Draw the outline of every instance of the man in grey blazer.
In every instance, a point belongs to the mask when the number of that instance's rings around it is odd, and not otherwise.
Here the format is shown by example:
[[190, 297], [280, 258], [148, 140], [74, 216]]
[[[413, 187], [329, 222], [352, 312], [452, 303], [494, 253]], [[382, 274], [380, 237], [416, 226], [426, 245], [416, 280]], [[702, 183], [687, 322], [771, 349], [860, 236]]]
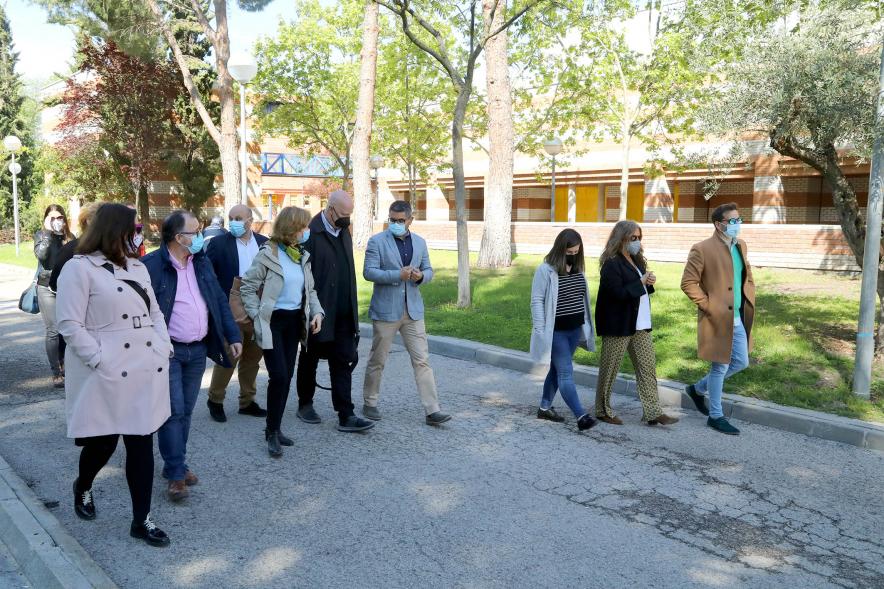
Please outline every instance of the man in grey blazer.
[[400, 200], [392, 203], [389, 210], [389, 229], [371, 237], [366, 248], [363, 275], [365, 279], [375, 284], [368, 314], [373, 322], [373, 340], [364, 380], [364, 417], [380, 421], [381, 414], [377, 407], [382, 374], [395, 334], [399, 333], [410, 356], [418, 390], [425, 412], [427, 425], [439, 425], [449, 420], [451, 416], [441, 412], [433, 372], [430, 366], [427, 336], [424, 320], [424, 307], [419, 287], [432, 281], [433, 273], [425, 240], [409, 231], [413, 219], [412, 208], [408, 202]]

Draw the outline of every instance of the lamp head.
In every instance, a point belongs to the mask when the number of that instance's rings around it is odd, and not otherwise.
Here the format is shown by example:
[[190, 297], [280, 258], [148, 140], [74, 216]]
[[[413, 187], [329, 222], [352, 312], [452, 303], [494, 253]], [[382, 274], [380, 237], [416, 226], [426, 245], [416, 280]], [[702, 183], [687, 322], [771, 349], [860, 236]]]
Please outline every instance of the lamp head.
[[561, 139], [555, 137], [551, 139], [544, 142], [544, 149], [548, 155], [553, 156], [553, 157], [561, 153], [563, 149], [563, 144]]
[[383, 167], [385, 162], [383, 157], [378, 155], [370, 156], [369, 164], [372, 169], [377, 170]]
[[6, 151], [14, 153], [18, 153], [22, 148], [22, 144], [21, 140], [17, 137], [13, 135], [9, 135], [3, 139], [3, 146]]
[[247, 84], [256, 76], [258, 67], [253, 57], [247, 53], [239, 53], [228, 60], [228, 69], [235, 80], [242, 84]]

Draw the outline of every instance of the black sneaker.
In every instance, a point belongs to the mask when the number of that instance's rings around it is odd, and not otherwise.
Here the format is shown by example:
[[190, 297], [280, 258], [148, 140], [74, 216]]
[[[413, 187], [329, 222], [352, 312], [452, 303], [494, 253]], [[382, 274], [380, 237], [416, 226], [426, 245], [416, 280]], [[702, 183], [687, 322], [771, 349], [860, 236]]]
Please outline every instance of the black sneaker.
[[222, 423], [227, 421], [226, 415], [224, 409], [223, 404], [214, 402], [210, 400], [207, 400], [207, 405], [211, 418], [217, 422]]
[[339, 422], [337, 429], [342, 432], [358, 432], [365, 431], [374, 427], [376, 422], [371, 421], [352, 415]]
[[725, 417], [715, 418], [710, 417], [707, 421], [707, 426], [708, 426], [715, 430], [728, 435], [739, 435], [741, 430], [731, 425]]
[[297, 412], [297, 417], [302, 421], [311, 424], [317, 424], [322, 422], [320, 417], [313, 408], [312, 404], [301, 407], [300, 406]]
[[686, 394], [691, 398], [695, 405], [697, 410], [703, 415], [708, 416], [710, 411], [706, 408], [705, 397], [697, 392], [694, 385], [686, 385], [685, 390]]
[[78, 491], [78, 480], [75, 480], [73, 487], [75, 512], [77, 516], [84, 520], [93, 520], [97, 517], [91, 489], [83, 491]]
[[152, 520], [149, 513], [143, 522], [132, 522], [130, 529], [130, 536], [144, 540], [147, 544], [157, 547], [167, 547], [170, 543], [170, 539]]
[[252, 401], [250, 404], [245, 407], [239, 409], [238, 413], [242, 415], [247, 415], [257, 417], [267, 417], [267, 411], [259, 406], [256, 402]]
[[537, 413], [537, 418], [547, 420], [558, 423], [563, 422], [565, 418], [556, 412], [553, 407], [547, 408], [549, 409], [538, 408]]
[[451, 419], [451, 415], [438, 411], [433, 413], [426, 416], [425, 421], [427, 425], [436, 426], [443, 424]]
[[578, 430], [583, 431], [590, 429], [598, 424], [597, 420], [592, 417], [588, 414], [585, 414], [579, 418], [577, 422]]

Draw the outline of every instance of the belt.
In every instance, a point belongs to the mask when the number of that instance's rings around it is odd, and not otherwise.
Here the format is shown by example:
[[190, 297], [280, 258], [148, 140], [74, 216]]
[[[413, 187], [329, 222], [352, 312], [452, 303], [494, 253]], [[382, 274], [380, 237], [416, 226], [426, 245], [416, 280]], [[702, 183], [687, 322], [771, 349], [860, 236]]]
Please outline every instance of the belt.
[[192, 346], [205, 343], [205, 338], [202, 339], [190, 342], [180, 342], [176, 340], [171, 340], [174, 345], [187, 346]]

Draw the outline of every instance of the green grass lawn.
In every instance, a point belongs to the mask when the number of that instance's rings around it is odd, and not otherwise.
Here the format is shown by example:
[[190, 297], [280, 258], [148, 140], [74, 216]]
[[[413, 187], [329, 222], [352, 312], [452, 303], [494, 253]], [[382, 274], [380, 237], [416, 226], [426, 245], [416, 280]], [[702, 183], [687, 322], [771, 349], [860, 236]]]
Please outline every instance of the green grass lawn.
[[[859, 281], [853, 278], [805, 271], [762, 269], [755, 271], [757, 291], [757, 312], [753, 335], [755, 341], [751, 367], [726, 382], [726, 391], [785, 404], [884, 423], [884, 366], [877, 369], [872, 402], [859, 399], [849, 392], [858, 304]], [[517, 256], [509, 270], [472, 270], [473, 308], [465, 310], [456, 309], [456, 253], [444, 251], [431, 252], [436, 278], [422, 290], [427, 309], [426, 320], [429, 333], [468, 339], [527, 352], [531, 327], [529, 303], [532, 275], [542, 256]], [[696, 358], [696, 310], [679, 288], [683, 265], [653, 262], [652, 267], [658, 278], [652, 304], [658, 377], [691, 383], [703, 376], [709, 365]], [[358, 271], [360, 311], [366, 321], [371, 288]], [[593, 300], [597, 290], [598, 264], [593, 259], [587, 271]], [[598, 354], [577, 350], [576, 362], [597, 366]], [[635, 373], [627, 357], [621, 371]], [[357, 267], [361, 270], [361, 258], [357, 257]]]
[[33, 241], [20, 242], [20, 254], [16, 257], [14, 244], [4, 244], [0, 245], [0, 263], [16, 265], [30, 268], [35, 270], [37, 265], [36, 259], [33, 254]]

